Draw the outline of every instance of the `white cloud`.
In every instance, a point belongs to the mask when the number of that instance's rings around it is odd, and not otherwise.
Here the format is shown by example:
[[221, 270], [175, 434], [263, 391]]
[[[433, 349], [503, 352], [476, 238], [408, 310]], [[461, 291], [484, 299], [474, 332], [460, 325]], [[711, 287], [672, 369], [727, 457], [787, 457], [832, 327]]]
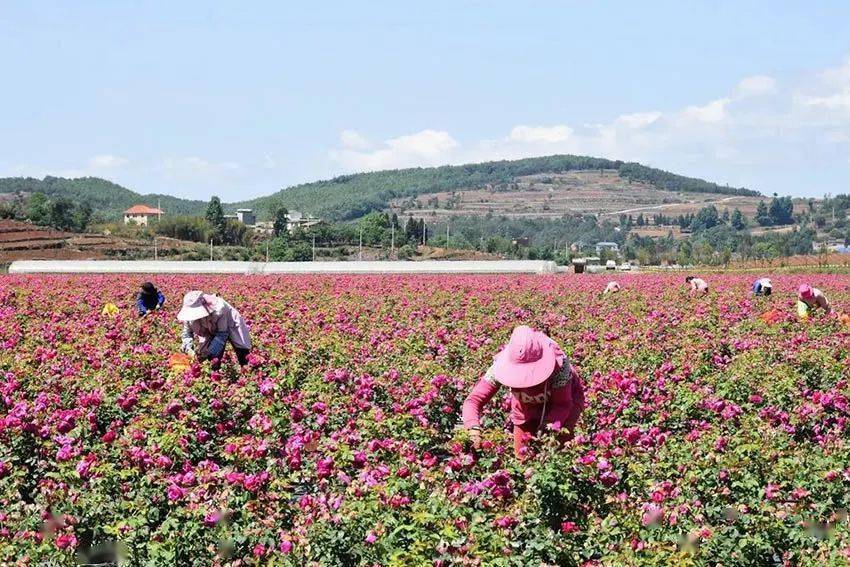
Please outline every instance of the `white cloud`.
[[502, 136], [466, 140], [460, 145], [449, 132], [430, 130], [396, 138], [358, 150], [344, 136], [342, 146], [329, 154], [340, 169], [347, 172], [400, 167], [466, 163], [566, 153], [635, 161], [724, 183], [747, 186], [764, 191], [784, 190], [796, 194], [821, 194], [826, 191], [836, 191], [835, 186], [813, 184], [810, 176], [793, 173], [829, 168], [850, 173], [844, 164], [850, 137], [850, 62], [850, 57], [833, 68], [816, 70], [797, 76], [774, 77], [765, 75], [748, 76], [730, 84], [727, 92], [679, 106], [648, 111], [625, 108], [609, 120], [594, 124], [568, 123], [560, 116], [532, 126], [522, 122], [505, 125]]
[[846, 133], [850, 132], [850, 56], [842, 64], [822, 71], [809, 78], [802, 87], [791, 93], [792, 103], [800, 115], [795, 117], [803, 124], [810, 127], [815, 126], [826, 128], [832, 131], [839, 130]]
[[568, 139], [573, 133], [573, 129], [565, 125], [545, 126], [532, 126], [518, 125], [512, 129], [508, 137], [512, 141], [528, 143], [535, 143], [539, 142], [546, 143], [553, 143], [562, 142]]
[[640, 112], [629, 114], [620, 115], [616, 120], [617, 123], [624, 125], [627, 127], [636, 129], [645, 127], [656, 122], [662, 116], [661, 112], [654, 111], [650, 112]]
[[417, 133], [398, 137], [387, 141], [386, 144], [391, 148], [397, 151], [427, 157], [437, 156], [454, 149], [460, 145], [451, 137], [448, 132], [427, 129]]
[[727, 118], [727, 107], [732, 100], [729, 98], [721, 98], [710, 102], [701, 106], [689, 106], [681, 113], [684, 118], [687, 119], [705, 123], [717, 123], [722, 121]]
[[775, 79], [771, 77], [763, 75], [757, 75], [742, 79], [738, 84], [736, 89], [738, 97], [752, 97], [772, 94], [776, 92], [777, 87]]
[[262, 167], [266, 169], [272, 169], [276, 167], [276, 162], [269, 154], [265, 154], [262, 161]]
[[340, 140], [343, 146], [346, 148], [354, 150], [368, 150], [372, 144], [355, 130], [348, 129], [341, 132], [340, 136]]
[[840, 92], [836, 92], [832, 94], [821, 96], [813, 96], [803, 95], [798, 99], [804, 106], [824, 109], [829, 110], [835, 110], [850, 109], [850, 87], [844, 87]]
[[90, 176], [100, 176], [113, 174], [128, 164], [129, 160], [125, 158], [109, 154], [101, 154], [88, 159], [83, 164], [73, 163], [51, 168], [40, 165], [26, 164], [16, 164], [6, 168], [2, 175], [42, 178], [49, 176], [68, 178], [76, 178]]
[[168, 180], [187, 181], [206, 180], [231, 173], [239, 169], [239, 164], [232, 162], [211, 162], [205, 159], [195, 156], [177, 158], [171, 157], [163, 159], [158, 168]]
[[845, 59], [844, 63], [836, 67], [829, 68], [824, 70], [818, 74], [818, 80], [824, 84], [830, 86], [836, 86], [841, 87], [850, 85], [850, 55]]
[[3, 177], [32, 177], [41, 178], [48, 174], [44, 168], [36, 167], [26, 163], [18, 163], [6, 167], [3, 171]]
[[121, 167], [127, 164], [128, 159], [110, 154], [100, 154], [102, 155], [97, 155], [88, 160], [88, 167], [92, 169], [112, 169]]
[[341, 136], [345, 148], [330, 151], [330, 155], [332, 159], [349, 170], [362, 171], [411, 167], [425, 165], [441, 165], [452, 161], [452, 152], [461, 145], [445, 131], [427, 129], [419, 132], [386, 140], [381, 146], [373, 150], [352, 148], [351, 143], [363, 139], [350, 136]]

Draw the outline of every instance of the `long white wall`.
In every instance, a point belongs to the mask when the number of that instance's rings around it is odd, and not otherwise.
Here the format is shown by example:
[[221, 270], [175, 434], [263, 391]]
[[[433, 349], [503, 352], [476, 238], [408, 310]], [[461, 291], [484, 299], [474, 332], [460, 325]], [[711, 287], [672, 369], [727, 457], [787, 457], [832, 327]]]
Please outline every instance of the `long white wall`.
[[43, 261], [14, 261], [9, 268], [9, 274], [63, 273], [84, 273], [219, 274], [429, 274], [451, 273], [466, 274], [509, 273], [553, 273], [558, 271], [554, 262], [509, 260], [501, 261], [373, 261], [351, 262], [268, 262], [204, 261]]

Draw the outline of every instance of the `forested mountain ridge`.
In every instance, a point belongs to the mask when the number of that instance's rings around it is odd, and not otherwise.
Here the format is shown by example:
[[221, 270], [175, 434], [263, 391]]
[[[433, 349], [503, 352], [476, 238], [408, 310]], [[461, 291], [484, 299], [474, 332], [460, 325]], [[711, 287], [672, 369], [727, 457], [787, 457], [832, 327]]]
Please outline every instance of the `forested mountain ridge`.
[[615, 169], [625, 179], [647, 183], [661, 190], [746, 196], [760, 196], [759, 192], [748, 189], [723, 186], [700, 179], [682, 176], [639, 164], [584, 156], [555, 155], [541, 157], [454, 166], [389, 170], [341, 176], [328, 180], [304, 184], [283, 189], [269, 196], [236, 203], [231, 206], [254, 208], [264, 217], [271, 207], [279, 203], [293, 209], [308, 211], [321, 217], [336, 220], [346, 220], [356, 218], [373, 210], [382, 210], [394, 199], [482, 186], [487, 184], [508, 183], [519, 177], [544, 173], [560, 173], [579, 170]]
[[203, 214], [207, 203], [202, 201], [184, 199], [164, 194], [140, 194], [108, 180], [96, 177], [86, 177], [70, 179], [58, 177], [47, 176], [43, 179], [23, 177], [0, 178], [0, 194], [22, 193], [26, 194], [41, 193], [51, 198], [66, 198], [79, 203], [87, 202], [95, 212], [108, 219], [118, 219], [125, 210], [135, 204], [146, 204], [155, 208], [158, 204], [168, 213], [178, 215], [188, 215]]
[[[622, 178], [651, 185], [658, 189], [669, 191], [748, 196], [759, 196], [758, 192], [749, 189], [724, 186], [698, 179], [678, 175], [639, 164], [601, 158], [567, 155], [541, 157], [452, 166], [390, 170], [340, 176], [332, 179], [293, 186], [264, 197], [224, 205], [230, 211], [243, 207], [255, 209], [260, 218], [268, 218], [270, 210], [279, 204], [331, 220], [348, 220], [360, 217], [370, 211], [386, 209], [392, 199], [510, 182], [522, 176], [583, 170], [616, 170]], [[158, 201], [167, 213], [175, 215], [203, 215], [207, 202], [156, 194], [143, 195], [104, 179], [93, 177], [70, 179], [48, 176], [41, 180], [34, 178], [0, 178], [0, 193], [29, 193], [40, 192], [50, 197], [64, 197], [81, 202], [88, 202], [96, 212], [107, 218], [118, 219], [123, 210], [136, 203], [144, 203], [155, 207]]]

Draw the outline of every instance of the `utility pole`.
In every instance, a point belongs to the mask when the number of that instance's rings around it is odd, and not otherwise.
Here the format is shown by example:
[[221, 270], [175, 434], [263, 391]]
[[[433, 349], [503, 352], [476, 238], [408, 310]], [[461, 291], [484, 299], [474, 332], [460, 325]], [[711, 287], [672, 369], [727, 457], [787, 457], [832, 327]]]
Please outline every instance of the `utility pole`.
[[210, 242], [210, 261], [213, 261], [213, 239], [211, 239]]
[[395, 223], [391, 221], [391, 248], [390, 257], [391, 259], [394, 253], [394, 233]]
[[449, 222], [447, 219], [446, 234], [446, 249], [450, 248], [449, 247], [449, 241], [450, 227]]
[[158, 254], [157, 239], [155, 235], [154, 236], [153, 238], [154, 242], [154, 249], [155, 261], [158, 260]]
[[359, 252], [358, 259], [362, 261], [362, 249], [363, 241], [362, 237], [363, 235], [363, 231], [362, 227], [360, 227], [359, 240]]
[[269, 240], [266, 240], [266, 263], [270, 262], [269, 261]]
[[312, 238], [312, 261], [316, 262], [315, 261], [316, 254], [315, 245], [315, 235], [313, 235]]

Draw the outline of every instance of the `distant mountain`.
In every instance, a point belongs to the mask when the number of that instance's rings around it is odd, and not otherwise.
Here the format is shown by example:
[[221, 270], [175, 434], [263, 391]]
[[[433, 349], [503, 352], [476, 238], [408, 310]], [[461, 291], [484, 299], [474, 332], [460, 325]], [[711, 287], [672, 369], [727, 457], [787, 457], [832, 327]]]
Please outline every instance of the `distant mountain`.
[[120, 217], [124, 210], [135, 204], [146, 204], [155, 208], [159, 202], [163, 209], [174, 215], [187, 215], [202, 214], [207, 204], [202, 201], [182, 199], [168, 195], [154, 194], [142, 195], [110, 181], [95, 177], [87, 177], [71, 179], [47, 176], [43, 180], [27, 177], [0, 178], [0, 194], [21, 192], [26, 193], [40, 192], [52, 198], [65, 197], [75, 201], [87, 201], [95, 211], [107, 218], [116, 219]]
[[342, 220], [356, 218], [370, 211], [386, 208], [392, 200], [432, 193], [480, 187], [490, 184], [509, 183], [519, 177], [545, 173], [561, 173], [579, 170], [615, 169], [626, 180], [646, 183], [664, 191], [704, 193], [744, 196], [760, 196], [757, 191], [718, 185], [699, 179], [681, 176], [639, 164], [598, 158], [567, 155], [556, 155], [543, 157], [453, 166], [391, 170], [340, 176], [332, 179], [289, 187], [268, 196], [237, 203], [230, 206], [252, 208], [262, 216], [267, 215], [270, 208], [277, 202], [293, 209], [307, 211], [323, 218]]
[[[373, 210], [385, 209], [395, 200], [442, 192], [473, 189], [498, 184], [510, 183], [521, 177], [549, 173], [556, 174], [582, 170], [615, 170], [624, 181], [646, 184], [664, 191], [703, 193], [743, 196], [760, 196], [756, 191], [719, 185], [699, 179], [681, 176], [639, 164], [598, 158], [567, 155], [541, 157], [454, 166], [392, 170], [355, 174], [289, 187], [268, 196], [224, 205], [229, 212], [238, 208], [254, 208], [260, 218], [268, 217], [271, 209], [278, 204], [331, 220], [347, 220], [356, 218]], [[39, 191], [51, 196], [64, 196], [74, 200], [88, 201], [95, 210], [110, 218], [118, 218], [123, 210], [136, 203], [144, 203], [155, 207], [160, 200], [163, 209], [170, 214], [203, 214], [206, 202], [155, 194], [142, 195], [104, 179], [89, 177], [74, 179], [47, 177], [42, 180], [31, 178], [0, 178], [0, 193], [31, 192]]]

